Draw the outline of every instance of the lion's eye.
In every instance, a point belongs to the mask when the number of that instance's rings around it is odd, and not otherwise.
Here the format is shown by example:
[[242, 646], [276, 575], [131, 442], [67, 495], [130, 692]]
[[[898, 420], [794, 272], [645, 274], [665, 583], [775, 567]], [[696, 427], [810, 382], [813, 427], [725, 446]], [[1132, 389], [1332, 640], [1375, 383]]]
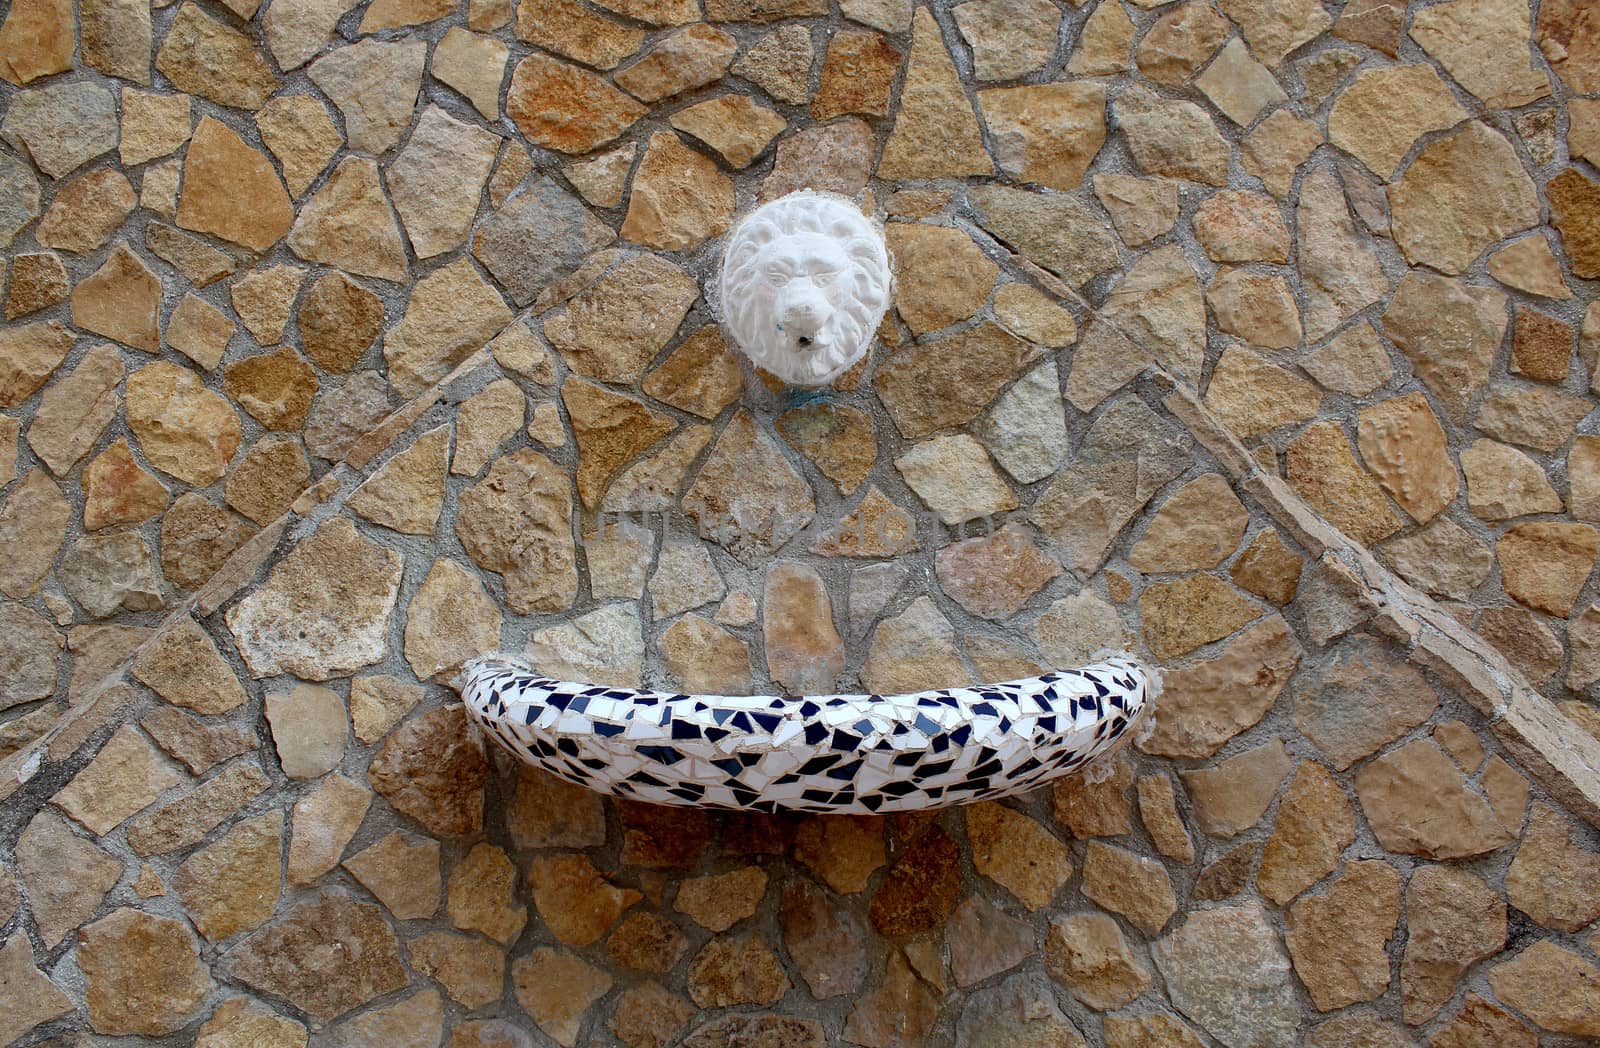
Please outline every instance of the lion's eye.
[[785, 285], [789, 282], [790, 278], [788, 274], [778, 271], [770, 271], [767, 275], [768, 283], [775, 287], [781, 287]]
[[819, 286], [828, 286], [833, 282], [837, 274], [833, 271], [822, 271], [813, 275], [813, 282]]

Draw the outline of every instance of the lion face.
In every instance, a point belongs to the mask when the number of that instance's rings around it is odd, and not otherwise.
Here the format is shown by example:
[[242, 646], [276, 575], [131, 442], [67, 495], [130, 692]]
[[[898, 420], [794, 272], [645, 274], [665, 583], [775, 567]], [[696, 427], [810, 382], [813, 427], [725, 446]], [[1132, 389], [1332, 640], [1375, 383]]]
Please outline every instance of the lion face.
[[724, 258], [721, 301], [725, 322], [735, 341], [753, 361], [786, 382], [819, 386], [845, 371], [865, 353], [888, 305], [890, 279], [887, 253], [880, 233], [846, 198], [801, 191], [758, 208], [732, 235]]

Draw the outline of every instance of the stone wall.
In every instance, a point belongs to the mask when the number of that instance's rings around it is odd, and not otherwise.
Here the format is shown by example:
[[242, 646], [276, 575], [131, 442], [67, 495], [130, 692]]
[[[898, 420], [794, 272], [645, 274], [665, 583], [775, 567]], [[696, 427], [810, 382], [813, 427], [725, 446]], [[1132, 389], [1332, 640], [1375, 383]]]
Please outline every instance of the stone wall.
[[[0, 393], [0, 1044], [655, 1045], [1571, 1045], [1600, 1032], [1600, 743], [1590, 687], [1600, 678], [1600, 436], [1589, 435], [1600, 333], [1600, 26], [1583, 0], [1269, 2], [789, 0], [401, 0], [240, 3], [14, 0], [0, 31], [0, 231], [8, 240]], [[898, 691], [1028, 675], [1110, 646], [1139, 649], [1167, 679], [1153, 734], [1106, 769], [1011, 801], [894, 818], [750, 817], [613, 802], [513, 766], [470, 733], [450, 683], [464, 658], [503, 647], [579, 679], [717, 692]], [[734, 215], [805, 185], [847, 193], [887, 224], [899, 288], [870, 358], [827, 392], [783, 388], [723, 343], [704, 293]]]

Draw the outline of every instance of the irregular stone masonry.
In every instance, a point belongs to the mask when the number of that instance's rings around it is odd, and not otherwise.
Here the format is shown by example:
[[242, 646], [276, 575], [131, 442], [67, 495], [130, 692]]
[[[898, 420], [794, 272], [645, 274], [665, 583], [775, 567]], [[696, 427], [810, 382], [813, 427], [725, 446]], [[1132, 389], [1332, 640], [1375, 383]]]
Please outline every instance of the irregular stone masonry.
[[[1585, 1], [1189, 0], [522, 0], [126, 4], [14, 0], [0, 29], [0, 245], [6, 265], [0, 384], [0, 1044], [157, 1037], [178, 1043], [497, 1044], [809, 1044], [1496, 1043], [1598, 1037], [1600, 763], [1595, 568], [1600, 441], [1590, 420], [1600, 348], [1600, 31]], [[449, 683], [460, 663], [493, 647], [524, 651], [539, 671], [601, 684], [713, 693], [904, 692], [1030, 677], [1116, 647], [1160, 654], [1167, 687], [1152, 736], [1086, 778], [925, 818], [741, 816], [619, 802], [503, 764], [474, 735]], [[703, 294], [737, 207], [809, 186], [858, 197], [912, 262], [870, 357], [821, 396], [782, 389], [724, 343]]]

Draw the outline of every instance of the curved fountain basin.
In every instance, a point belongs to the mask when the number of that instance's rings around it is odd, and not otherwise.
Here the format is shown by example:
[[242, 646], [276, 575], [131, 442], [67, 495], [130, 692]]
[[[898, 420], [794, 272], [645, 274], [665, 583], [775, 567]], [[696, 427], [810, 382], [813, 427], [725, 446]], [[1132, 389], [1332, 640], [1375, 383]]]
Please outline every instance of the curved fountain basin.
[[468, 662], [461, 694], [470, 716], [519, 760], [596, 791], [656, 803], [769, 812], [865, 813], [921, 810], [1020, 793], [1077, 770], [1115, 747], [1150, 715], [1160, 686], [1156, 675], [1131, 656], [1108, 656], [1090, 665], [1012, 681], [894, 695], [714, 696], [659, 692], [558, 680], [535, 673], [514, 656], [498, 655]]

